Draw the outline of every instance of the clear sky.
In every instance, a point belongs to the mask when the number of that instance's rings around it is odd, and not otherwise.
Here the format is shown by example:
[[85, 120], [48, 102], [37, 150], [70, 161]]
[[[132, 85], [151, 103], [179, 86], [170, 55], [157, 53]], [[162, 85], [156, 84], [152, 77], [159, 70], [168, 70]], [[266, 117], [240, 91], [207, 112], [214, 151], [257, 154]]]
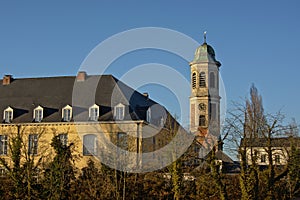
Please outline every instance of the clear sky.
[[[282, 110], [288, 120], [295, 118], [299, 123], [300, 119], [299, 92], [300, 80], [299, 75], [300, 69], [298, 58], [300, 51], [300, 1], [295, 0], [285, 1], [235, 1], [163, 0], [157, 0], [97, 1], [93, 0], [87, 1], [70, 0], [60, 1], [56, 0], [46, 1], [8, 1], [0, 0], [0, 75], [11, 74], [15, 77], [37, 77], [63, 75], [75, 75], [86, 56], [101, 42], [114, 34], [134, 28], [147, 27], [162, 27], [172, 29], [185, 34], [201, 43], [203, 42], [203, 31], [207, 30], [207, 42], [214, 47], [217, 59], [222, 63], [221, 73], [225, 86], [227, 97], [227, 103], [240, 100], [247, 95], [251, 84], [255, 84], [262, 95], [266, 111], [273, 113]], [[179, 58], [162, 52], [150, 50], [124, 56], [114, 63], [114, 68], [109, 72], [117, 77], [121, 76], [123, 72], [138, 64], [154, 62], [171, 65], [188, 79], [190, 70], [188, 63]], [[150, 97], [165, 105], [173, 113], [177, 112], [172, 105], [172, 101], [162, 97], [159, 87], [155, 90], [151, 90]]]

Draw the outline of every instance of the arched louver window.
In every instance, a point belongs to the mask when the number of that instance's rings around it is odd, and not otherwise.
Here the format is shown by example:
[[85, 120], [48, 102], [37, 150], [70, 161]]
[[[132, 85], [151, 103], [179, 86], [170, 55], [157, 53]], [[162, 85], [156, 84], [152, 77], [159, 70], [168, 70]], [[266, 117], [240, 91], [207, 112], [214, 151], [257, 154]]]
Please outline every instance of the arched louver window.
[[215, 80], [215, 76], [214, 72], [210, 72], [209, 80], [210, 88], [215, 88], [216, 87]]
[[199, 76], [199, 87], [206, 87], [206, 77], [205, 72], [201, 72]]
[[196, 74], [197, 73], [193, 72], [192, 77], [192, 88], [195, 89], [196, 87]]

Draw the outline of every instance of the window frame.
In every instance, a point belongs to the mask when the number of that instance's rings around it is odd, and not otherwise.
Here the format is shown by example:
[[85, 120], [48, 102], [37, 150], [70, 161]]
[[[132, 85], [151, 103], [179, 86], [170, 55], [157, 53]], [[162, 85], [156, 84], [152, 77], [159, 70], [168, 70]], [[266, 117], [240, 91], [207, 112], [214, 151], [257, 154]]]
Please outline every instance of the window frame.
[[83, 135], [83, 151], [82, 149], [83, 156], [87, 156], [96, 155], [97, 153], [97, 136], [94, 134], [87, 134]]
[[60, 133], [58, 136], [58, 137], [60, 141], [63, 146], [67, 146], [68, 144], [68, 134], [66, 133]]
[[[37, 107], [33, 110], [33, 118], [35, 122], [42, 122], [44, 116], [43, 113], [44, 115], [43, 110], [44, 110], [43, 107], [39, 106]], [[38, 112], [40, 113], [37, 113]]]
[[199, 75], [199, 87], [201, 88], [205, 88], [206, 86], [206, 73], [202, 71]]
[[149, 107], [146, 112], [146, 121], [149, 123], [151, 123], [151, 107]]
[[198, 73], [194, 72], [192, 74], [192, 88], [195, 89], [197, 85], [196, 78], [197, 80], [197, 74]]
[[200, 115], [199, 118], [199, 126], [203, 127], [206, 126], [206, 119], [205, 115]]
[[281, 159], [281, 156], [279, 154], [275, 154], [274, 158], [275, 164], [280, 164], [281, 162], [280, 163]]
[[114, 119], [117, 120], [123, 120], [125, 116], [125, 105], [124, 105], [121, 103], [120, 103], [114, 107]]
[[267, 154], [262, 154], [260, 157], [260, 162], [262, 163], [266, 163], [267, 158]]
[[214, 72], [210, 72], [209, 75], [209, 87], [212, 88], [216, 88], [216, 80], [215, 82], [216, 78], [215, 73]]
[[[62, 110], [62, 120], [66, 122], [70, 122], [72, 119], [72, 107], [69, 105], [65, 106]], [[65, 111], [68, 111], [68, 116], [64, 115], [66, 114]]]
[[28, 155], [37, 155], [38, 153], [38, 138], [39, 138], [38, 134], [29, 134], [28, 137]]
[[[98, 121], [99, 117], [99, 106], [96, 104], [95, 104], [90, 107], [89, 108], [89, 120], [94, 121]], [[96, 114], [96, 115], [93, 114], [97, 113]], [[96, 111], [98, 112], [93, 112]]]
[[[10, 106], [6, 108], [3, 112], [3, 119], [5, 123], [11, 123], [13, 119], [13, 110]], [[10, 113], [8, 116], [7, 118], [7, 113]]]
[[8, 135], [0, 135], [0, 156], [6, 156], [8, 153]]

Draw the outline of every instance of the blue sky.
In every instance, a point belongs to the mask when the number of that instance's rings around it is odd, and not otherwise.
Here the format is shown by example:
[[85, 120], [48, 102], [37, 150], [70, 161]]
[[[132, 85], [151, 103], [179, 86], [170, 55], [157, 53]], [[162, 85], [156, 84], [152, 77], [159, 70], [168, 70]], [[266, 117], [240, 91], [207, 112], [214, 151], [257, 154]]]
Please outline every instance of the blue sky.
[[[252, 83], [256, 85], [263, 98], [264, 105], [267, 112], [273, 113], [280, 110], [285, 114], [288, 121], [294, 118], [300, 122], [300, 108], [298, 104], [300, 96], [298, 87], [300, 86], [298, 57], [300, 50], [300, 14], [299, 10], [300, 2], [295, 0], [285, 1], [201, 1], [194, 0], [134, 1], [80, 1], [76, 0], [68, 1], [13, 1], [0, 1], [0, 75], [11, 74], [15, 77], [37, 77], [63, 75], [75, 75], [84, 59], [98, 44], [114, 34], [130, 29], [144, 27], [162, 27], [175, 30], [185, 34], [201, 43], [203, 42], [202, 34], [206, 29], [208, 43], [214, 47], [217, 59], [222, 63], [221, 73], [225, 86], [228, 105], [232, 101], [239, 101], [246, 96]], [[154, 62], [165, 64], [173, 67], [181, 73], [188, 79], [190, 70], [187, 62], [173, 55], [164, 52], [148, 50], [134, 53], [122, 57], [113, 63], [114, 67], [109, 72], [118, 77], [135, 65]], [[141, 91], [149, 89], [151, 97], [166, 106], [173, 113], [177, 113], [176, 102], [165, 98], [168, 92], [162, 93], [161, 88], [157, 87], [148, 88], [144, 87]]]

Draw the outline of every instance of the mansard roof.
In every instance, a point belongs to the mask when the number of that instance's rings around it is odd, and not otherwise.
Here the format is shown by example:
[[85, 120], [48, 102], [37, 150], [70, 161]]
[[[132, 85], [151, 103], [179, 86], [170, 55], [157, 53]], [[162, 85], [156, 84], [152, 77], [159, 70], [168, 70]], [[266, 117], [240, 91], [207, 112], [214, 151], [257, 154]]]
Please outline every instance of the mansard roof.
[[[157, 103], [140, 93], [131, 88], [111, 75], [91, 75], [85, 77], [84, 81], [77, 81], [76, 76], [49, 77], [33, 78], [22, 78], [12, 79], [6, 84], [1, 79], [0, 92], [0, 116], [3, 120], [3, 112], [1, 112], [9, 106], [13, 108], [16, 115], [14, 115], [13, 123], [24, 123], [33, 121], [33, 110], [38, 106], [44, 107], [44, 115], [43, 122], [61, 122], [62, 110], [66, 105], [71, 105], [74, 111], [73, 113], [74, 117], [79, 116], [78, 120], [87, 121], [88, 117], [88, 107], [95, 104], [100, 105], [100, 121], [104, 120], [113, 120], [113, 107], [119, 103], [125, 104], [126, 108], [124, 120], [146, 120], [146, 109]], [[93, 87], [95, 87], [96, 91], [93, 99], [85, 98]], [[76, 96], [76, 102], [72, 98], [74, 85], [76, 89], [81, 94]], [[96, 82], [96, 88], [94, 85]]]

